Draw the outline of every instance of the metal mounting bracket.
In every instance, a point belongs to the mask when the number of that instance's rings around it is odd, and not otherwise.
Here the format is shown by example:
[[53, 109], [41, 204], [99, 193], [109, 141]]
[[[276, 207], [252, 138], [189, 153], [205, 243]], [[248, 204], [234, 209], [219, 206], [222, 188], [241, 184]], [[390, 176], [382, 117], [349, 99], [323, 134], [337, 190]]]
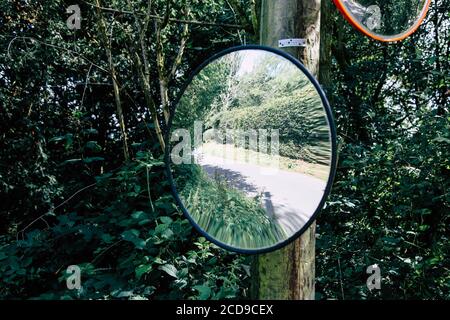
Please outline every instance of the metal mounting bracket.
[[294, 38], [290, 39], [283, 39], [279, 40], [279, 48], [292, 47], [306, 47], [306, 39]]

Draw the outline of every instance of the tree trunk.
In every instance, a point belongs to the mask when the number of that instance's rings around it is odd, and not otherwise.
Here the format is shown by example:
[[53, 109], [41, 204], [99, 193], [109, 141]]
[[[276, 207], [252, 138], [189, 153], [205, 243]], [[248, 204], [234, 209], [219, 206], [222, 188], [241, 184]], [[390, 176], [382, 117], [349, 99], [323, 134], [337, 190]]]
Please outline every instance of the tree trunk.
[[262, 0], [262, 8], [260, 28], [260, 40], [261, 44], [278, 48], [278, 40], [289, 38], [304, 38], [307, 42], [306, 48], [297, 47], [285, 48], [283, 50], [299, 59], [313, 75], [318, 76], [319, 67], [320, 45], [320, 12], [321, 0]]
[[322, 1], [321, 8], [321, 18], [320, 57], [320, 62], [319, 79], [320, 83], [325, 90], [331, 85], [331, 76], [332, 54], [333, 28], [334, 22], [333, 16], [334, 8], [334, 4], [330, 1]]
[[[313, 300], [315, 296], [314, 286], [315, 270], [315, 222], [300, 238], [284, 248], [271, 253], [260, 255], [255, 259], [254, 268], [254, 277], [252, 293], [255, 298], [264, 300], [269, 299]], [[291, 48], [285, 48], [285, 51], [299, 59], [313, 75], [318, 76], [320, 50], [320, 0], [263, 0], [261, 11], [260, 38], [261, 44], [278, 48], [279, 39], [296, 38], [306, 38], [306, 48], [295, 47]]]
[[97, 10], [97, 15], [99, 31], [101, 36], [103, 45], [105, 48], [108, 60], [110, 74], [112, 79], [114, 96], [116, 108], [116, 112], [118, 123], [119, 121], [120, 131], [122, 136], [124, 157], [125, 161], [129, 161], [130, 154], [128, 144], [127, 130], [126, 128], [122, 105], [120, 95], [120, 90], [117, 78], [116, 70], [114, 64], [112, 53], [111, 43], [108, 39], [107, 29], [106, 22], [104, 18], [100, 9], [101, 5], [100, 0], [96, 0]]

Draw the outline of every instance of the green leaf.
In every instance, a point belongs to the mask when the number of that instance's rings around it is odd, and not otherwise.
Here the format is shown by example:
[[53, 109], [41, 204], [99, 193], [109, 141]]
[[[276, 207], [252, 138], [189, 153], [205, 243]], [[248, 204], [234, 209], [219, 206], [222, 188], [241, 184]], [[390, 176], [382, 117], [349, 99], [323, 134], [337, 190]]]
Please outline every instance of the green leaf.
[[132, 291], [122, 291], [118, 293], [115, 296], [118, 298], [128, 298], [134, 294], [134, 292]]
[[56, 142], [60, 142], [66, 139], [66, 137], [64, 136], [56, 136], [58, 137], [54, 137], [48, 140], [49, 143]]
[[62, 163], [62, 165], [73, 164], [74, 164], [84, 161], [81, 159], [69, 159], [71, 160], [67, 160]]
[[158, 225], [155, 229], [155, 233], [158, 235], [159, 235], [163, 233], [167, 230], [169, 226], [166, 224], [162, 224]]
[[156, 257], [154, 263], [162, 265], [166, 263], [167, 262], [159, 257]]
[[450, 144], [450, 139], [449, 139], [445, 137], [440, 137], [442, 136], [438, 137], [434, 139], [433, 138], [433, 142], [443, 143]]
[[145, 212], [141, 211], [137, 211], [132, 214], [133, 219], [140, 220], [146, 219], [147, 218], [147, 214]]
[[130, 229], [132, 230], [128, 230], [122, 233], [122, 238], [127, 241], [132, 242], [135, 246], [135, 247], [139, 249], [143, 249], [146, 245], [146, 241], [140, 238], [139, 237], [139, 231], [134, 229]]
[[83, 159], [83, 162], [87, 164], [88, 164], [95, 162], [99, 162], [104, 161], [106, 160], [102, 157], [90, 157]]
[[139, 231], [134, 229], [130, 229], [123, 232], [122, 235], [123, 239], [127, 241], [131, 241], [135, 239], [137, 237], [139, 237]]
[[89, 135], [98, 135], [98, 130], [91, 128], [92, 129], [87, 129], [83, 131], [84, 134]]
[[145, 274], [151, 271], [152, 270], [152, 266], [149, 264], [144, 264], [137, 267], [136, 266], [135, 273], [137, 278], [139, 279]]
[[384, 237], [383, 236], [382, 241], [390, 245], [397, 245], [401, 240], [402, 239], [396, 238], [388, 237]]
[[199, 292], [199, 296], [198, 294], [197, 299], [202, 300], [207, 300], [211, 295], [211, 289], [209, 286], [203, 285], [199, 285], [192, 287]]
[[102, 149], [100, 145], [95, 141], [88, 141], [85, 146], [85, 150], [89, 150], [93, 152], [100, 152]]
[[167, 239], [171, 238], [174, 234], [172, 230], [169, 228], [167, 229], [163, 232], [161, 236], [166, 239]]
[[112, 243], [112, 242], [114, 239], [110, 234], [104, 233], [101, 235], [101, 239], [106, 243]]
[[167, 225], [172, 223], [173, 221], [173, 219], [167, 216], [163, 216], [159, 218], [161, 219], [160, 220], [163, 224], [167, 224]]
[[165, 272], [169, 275], [175, 278], [178, 278], [177, 273], [178, 271], [174, 265], [170, 264], [166, 264], [161, 266], [160, 265], [159, 269]]

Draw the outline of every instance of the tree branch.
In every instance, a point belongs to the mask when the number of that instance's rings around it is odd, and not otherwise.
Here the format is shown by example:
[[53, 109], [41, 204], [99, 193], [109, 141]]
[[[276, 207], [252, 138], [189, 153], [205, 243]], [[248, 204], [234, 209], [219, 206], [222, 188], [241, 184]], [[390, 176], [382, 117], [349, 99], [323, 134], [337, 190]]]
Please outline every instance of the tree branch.
[[105, 48], [109, 64], [110, 73], [113, 81], [113, 90], [115, 101], [118, 120], [121, 130], [122, 137], [123, 143], [123, 149], [125, 161], [129, 160], [130, 155], [127, 138], [126, 127], [123, 112], [118, 81], [117, 79], [115, 67], [113, 61], [111, 44], [112, 40], [112, 26], [111, 29], [111, 35], [108, 40], [106, 24], [100, 9], [100, 0], [96, 0], [97, 8], [97, 22], [102, 40], [103, 44]]
[[[177, 55], [172, 66], [171, 70], [169, 74], [169, 83], [174, 78], [178, 69], [181, 64], [182, 60], [189, 36], [189, 26], [188, 24], [184, 24], [183, 31], [181, 37], [179, 48]], [[190, 8], [188, 4], [186, 3], [185, 9], [185, 13], [186, 17], [189, 17], [190, 12]]]
[[[172, 18], [168, 18], [169, 22], [193, 25], [204, 26], [211, 26], [227, 28], [236, 29], [244, 29], [246, 26], [235, 24], [219, 23], [207, 21], [189, 20]], [[156, 15], [136, 12], [111, 8], [103, 7], [99, 7], [87, 1], [82, 1], [92, 7], [97, 8], [103, 11], [108, 12], [125, 14], [132, 15], [144, 16], [150, 19], [162, 21], [165, 19], [163, 17]]]

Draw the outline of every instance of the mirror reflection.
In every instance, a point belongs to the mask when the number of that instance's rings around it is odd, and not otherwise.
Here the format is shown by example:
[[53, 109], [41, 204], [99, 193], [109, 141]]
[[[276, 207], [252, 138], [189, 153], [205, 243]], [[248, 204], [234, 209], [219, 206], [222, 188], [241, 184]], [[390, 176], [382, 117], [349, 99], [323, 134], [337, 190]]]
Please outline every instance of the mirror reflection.
[[196, 75], [186, 89], [175, 110], [170, 135], [171, 151], [170, 158], [174, 184], [183, 205], [194, 222], [213, 239], [230, 247], [247, 250], [256, 250], [269, 248], [285, 241], [301, 230], [312, 218], [324, 196], [329, 177], [332, 158], [332, 146], [330, 134], [330, 123], [320, 95], [313, 84], [298, 66], [282, 56], [265, 50], [247, 49], [229, 53], [211, 62]]
[[418, 25], [426, 14], [426, 10], [430, 0], [340, 0], [353, 22], [360, 25], [368, 34], [386, 40], [390, 40], [393, 38], [401, 38], [408, 33]]

